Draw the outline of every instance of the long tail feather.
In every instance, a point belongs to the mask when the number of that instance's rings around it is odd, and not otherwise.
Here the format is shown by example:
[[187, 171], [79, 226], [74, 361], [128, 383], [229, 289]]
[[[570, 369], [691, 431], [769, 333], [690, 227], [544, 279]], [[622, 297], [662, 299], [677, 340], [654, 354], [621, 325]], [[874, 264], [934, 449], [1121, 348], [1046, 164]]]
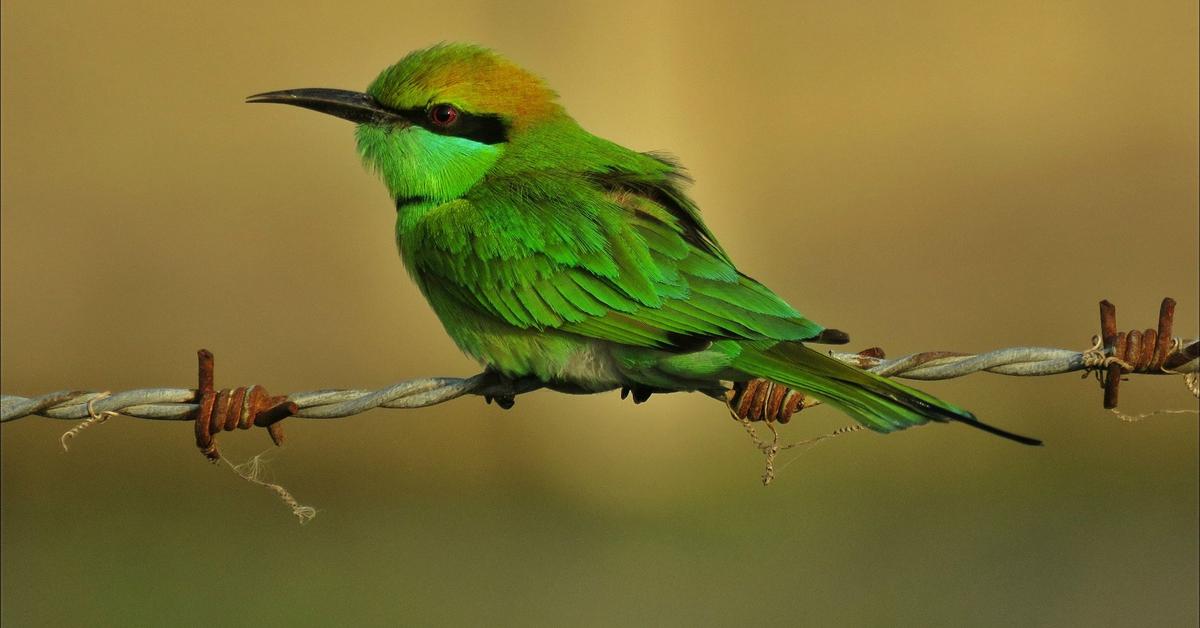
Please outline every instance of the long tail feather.
[[886, 433], [926, 423], [931, 420], [940, 422], [955, 421], [1025, 445], [1042, 445], [1040, 440], [1016, 434], [981, 422], [971, 413], [923, 392], [869, 372], [858, 369], [794, 342], [784, 342], [762, 350], [748, 348], [733, 361], [733, 367], [753, 377], [762, 377], [812, 395], [844, 411], [870, 429]]

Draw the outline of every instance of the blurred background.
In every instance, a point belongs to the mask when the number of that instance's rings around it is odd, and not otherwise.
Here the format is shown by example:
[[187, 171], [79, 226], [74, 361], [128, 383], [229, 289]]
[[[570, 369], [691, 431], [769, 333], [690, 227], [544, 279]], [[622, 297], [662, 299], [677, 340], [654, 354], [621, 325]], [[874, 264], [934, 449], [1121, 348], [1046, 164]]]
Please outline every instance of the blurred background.
[[[6, 0], [2, 6], [2, 388], [8, 394], [194, 385], [196, 349], [214, 350], [218, 386], [260, 383], [277, 393], [332, 387], [374, 388], [415, 376], [474, 374], [408, 279], [393, 247], [393, 211], [383, 187], [359, 166], [349, 123], [298, 109], [243, 105], [248, 94], [307, 85], [359, 89], [408, 51], [444, 40], [475, 40], [544, 75], [586, 129], [635, 149], [672, 151], [697, 178], [692, 193], [737, 263], [817, 321], [852, 332], [854, 349], [982, 351], [1016, 344], [1085, 348], [1097, 327], [1097, 300], [1113, 300], [1122, 329], [1151, 327], [1163, 295], [1178, 299], [1177, 334], [1197, 333], [1198, 238], [1197, 7], [1195, 2], [796, 3], [639, 2], [91, 3]], [[959, 426], [931, 426], [885, 437], [863, 432], [781, 457], [776, 483], [761, 487], [762, 458], [719, 404], [697, 395], [658, 396], [637, 408], [614, 393], [585, 397], [534, 392], [506, 413], [473, 397], [418, 411], [381, 411], [337, 422], [287, 421], [288, 447], [270, 452], [272, 476], [320, 514], [302, 528], [275, 497], [196, 453], [189, 424], [116, 419], [82, 433], [64, 455], [58, 437], [73, 424], [31, 417], [2, 427], [2, 610], [4, 625], [851, 625], [1196, 626], [1198, 614], [1198, 419], [1167, 415], [1128, 425], [1103, 410], [1097, 384], [1072, 376], [1018, 380], [982, 375], [923, 386], [1004, 428], [1046, 439], [1046, 448], [1026, 448]], [[1126, 412], [1197, 406], [1178, 378], [1135, 378], [1121, 389]], [[823, 407], [785, 427], [787, 441], [846, 425], [847, 419]], [[269, 448], [263, 432], [222, 434], [223, 453], [238, 462]]]

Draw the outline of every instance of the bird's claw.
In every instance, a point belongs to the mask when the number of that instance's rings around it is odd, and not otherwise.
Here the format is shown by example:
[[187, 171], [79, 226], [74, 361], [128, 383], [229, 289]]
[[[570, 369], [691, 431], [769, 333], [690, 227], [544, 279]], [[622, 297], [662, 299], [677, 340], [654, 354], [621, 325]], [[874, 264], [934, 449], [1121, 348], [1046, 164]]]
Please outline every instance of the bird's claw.
[[621, 390], [621, 399], [624, 400], [632, 393], [634, 404], [640, 404], [648, 400], [652, 394], [652, 390], [650, 389], [634, 385], [636, 386], [623, 386]]
[[515, 404], [515, 395], [507, 394], [509, 395], [484, 395], [485, 401], [489, 405], [494, 401], [501, 408], [505, 410], [511, 409]]

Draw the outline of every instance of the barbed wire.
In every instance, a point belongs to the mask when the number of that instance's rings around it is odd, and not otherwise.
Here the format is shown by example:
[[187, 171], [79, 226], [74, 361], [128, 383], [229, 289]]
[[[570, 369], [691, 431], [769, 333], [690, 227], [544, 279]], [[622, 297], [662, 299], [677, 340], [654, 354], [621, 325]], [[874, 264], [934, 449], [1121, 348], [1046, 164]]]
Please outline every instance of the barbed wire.
[[[120, 392], [63, 390], [34, 397], [0, 394], [0, 423], [32, 416], [83, 421], [61, 435], [62, 448], [85, 429], [118, 415], [142, 419], [194, 422], [197, 447], [211, 462], [221, 460], [214, 437], [221, 431], [264, 427], [277, 446], [284, 441], [280, 423], [283, 418], [340, 419], [379, 408], [410, 409], [431, 406], [467, 395], [477, 395], [510, 409], [516, 396], [545, 386], [534, 379], [510, 380], [488, 370], [469, 378], [432, 377], [408, 380], [377, 390], [338, 389], [299, 392], [284, 396], [271, 396], [259, 385], [217, 390], [214, 384], [214, 357], [208, 350], [200, 350], [197, 388], [147, 388]], [[830, 351], [832, 358], [883, 376], [919, 380], [942, 380], [983, 372], [1014, 376], [1043, 376], [1076, 372], [1095, 373], [1104, 391], [1104, 406], [1126, 421], [1136, 421], [1154, 414], [1198, 412], [1194, 410], [1167, 410], [1128, 417], [1117, 411], [1118, 387], [1124, 374], [1182, 374], [1189, 391], [1200, 400], [1200, 341], [1172, 336], [1175, 301], [1167, 297], [1161, 304], [1157, 330], [1117, 332], [1114, 306], [1105, 300], [1100, 303], [1100, 334], [1093, 337], [1091, 348], [1080, 351], [1040, 347], [1013, 347], [977, 354], [938, 351], [918, 353], [891, 360], [876, 346], [858, 353]], [[723, 382], [720, 389], [701, 391], [724, 402], [733, 418], [739, 421], [765, 459], [762, 483], [768, 486], [776, 475], [775, 460], [782, 451], [811, 445], [865, 428], [855, 423], [826, 434], [783, 445], [774, 423], [788, 423], [793, 413], [821, 402], [764, 379], [745, 382]], [[297, 501], [285, 487], [263, 479], [262, 453], [239, 465], [224, 461], [240, 478], [273, 491], [302, 524], [312, 519], [318, 511]], [[655, 390], [622, 388], [622, 399], [631, 391], [636, 404], [646, 400]], [[751, 423], [763, 420], [772, 438], [760, 439]]]
[[[277, 444], [283, 439], [277, 423], [284, 418], [337, 419], [360, 414], [376, 408], [411, 409], [436, 405], [467, 395], [477, 395], [508, 408], [515, 396], [541, 388], [543, 384], [533, 380], [509, 380], [489, 371], [467, 378], [436, 377], [407, 380], [378, 390], [339, 389], [298, 392], [271, 398], [260, 385], [217, 391], [213, 386], [213, 359], [211, 353], [200, 351], [199, 388], [146, 388], [119, 392], [62, 390], [34, 397], [0, 394], [0, 423], [32, 416], [66, 420], [96, 419], [118, 414], [139, 419], [197, 421], [197, 445], [213, 460], [219, 458], [211, 436], [224, 429], [267, 427]], [[1096, 373], [1105, 389], [1105, 408], [1116, 408], [1116, 390], [1123, 374], [1183, 374], [1188, 388], [1200, 398], [1197, 375], [1200, 370], [1200, 343], [1196, 340], [1170, 336], [1175, 302], [1164, 298], [1160, 312], [1158, 330], [1115, 332], [1115, 307], [1106, 301], [1101, 302], [1101, 335], [1093, 338], [1093, 347], [1082, 351], [1040, 347], [1011, 347], [979, 354], [948, 352], [923, 352], [889, 360], [876, 347], [859, 353], [829, 352], [833, 358], [885, 376], [919, 380], [942, 380], [983, 372], [1014, 376], [1042, 376], [1084, 371]], [[726, 401], [733, 399], [728, 392], [704, 391]], [[772, 420], [769, 413], [753, 417]], [[644, 399], [634, 390], [635, 402]]]
[[[89, 402], [96, 412], [113, 412], [133, 418], [157, 420], [193, 420], [200, 405], [197, 401], [197, 388], [148, 388], [117, 392], [62, 390], [31, 398], [12, 395], [0, 395], [0, 423], [31, 416], [39, 416], [52, 419], [77, 420], [89, 417]], [[292, 393], [286, 397], [299, 408], [291, 417], [313, 419], [334, 419], [357, 415], [376, 408], [399, 409], [413, 409], [439, 404], [468, 394], [483, 395], [491, 391], [495, 396], [533, 391], [537, 387], [521, 388], [487, 383], [490, 374], [482, 373], [470, 378], [435, 377], [407, 380], [378, 390], [332, 389]]]
[[[979, 354], [939, 352], [918, 353], [890, 360], [857, 353], [831, 352], [831, 357], [885, 376], [916, 380], [945, 380], [980, 372], [1017, 376], [1043, 376], [1095, 369], [1112, 356], [1111, 351], [1075, 350], [1037, 347], [1012, 347]], [[332, 389], [291, 393], [286, 397], [299, 408], [291, 417], [310, 419], [334, 419], [352, 416], [374, 409], [415, 409], [439, 404], [467, 395], [500, 397], [533, 391], [541, 387], [528, 382], [497, 382], [491, 373], [483, 373], [467, 378], [436, 377], [407, 380], [378, 390]], [[192, 420], [199, 407], [196, 388], [147, 388], [118, 392], [62, 390], [31, 398], [14, 395], [0, 395], [0, 423], [33, 416], [65, 420], [86, 419], [94, 413], [115, 413], [132, 418], [158, 420]], [[1200, 371], [1200, 360], [1193, 357], [1163, 373], [1188, 375]], [[1196, 353], [1197, 339], [1175, 339], [1174, 343], [1180, 348], [1171, 355], [1186, 357]], [[1098, 358], [1100, 363], [1088, 364]]]

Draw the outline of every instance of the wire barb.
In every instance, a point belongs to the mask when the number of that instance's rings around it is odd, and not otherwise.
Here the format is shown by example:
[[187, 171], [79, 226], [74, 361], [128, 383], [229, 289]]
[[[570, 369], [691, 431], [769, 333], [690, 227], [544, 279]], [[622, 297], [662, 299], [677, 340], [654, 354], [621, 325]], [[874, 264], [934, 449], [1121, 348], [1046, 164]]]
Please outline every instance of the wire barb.
[[1176, 372], [1172, 369], [1197, 358], [1197, 343], [1193, 341], [1185, 350], [1182, 341], [1172, 337], [1176, 301], [1169, 297], [1163, 299], [1160, 306], [1157, 328], [1141, 331], [1117, 332], [1116, 306], [1106, 300], [1100, 301], [1100, 323], [1101, 333], [1096, 343], [1103, 346], [1105, 358], [1097, 365], [1095, 357], [1100, 347], [1093, 347], [1090, 367], [1101, 367], [1101, 383], [1104, 390], [1104, 407], [1111, 410], [1117, 407], [1120, 381], [1123, 374], [1132, 373], [1154, 374]]
[[198, 407], [194, 413], [196, 444], [200, 451], [211, 463], [221, 459], [214, 436], [222, 430], [249, 429], [254, 426], [265, 427], [276, 446], [281, 446], [284, 439], [279, 421], [296, 413], [300, 408], [284, 396], [275, 397], [268, 394], [263, 387], [256, 385], [218, 391], [214, 389], [214, 356], [210, 351], [203, 349], [198, 352], [198, 387], [197, 391]]
[[768, 380], [759, 378], [743, 382], [734, 382], [731, 389], [726, 393], [734, 416], [740, 420], [775, 422], [786, 424], [796, 412], [818, 404], [817, 400], [806, 397], [803, 392], [795, 390]]
[[[802, 392], [762, 378], [758, 378], [743, 382], [733, 382], [726, 396], [735, 418], [742, 420], [776, 422], [783, 424], [789, 423], [793, 415], [804, 409], [820, 405], [821, 401], [807, 396]], [[858, 353], [859, 361], [855, 366], [866, 369], [874, 361], [882, 360], [886, 355], [880, 347], [871, 347]]]

